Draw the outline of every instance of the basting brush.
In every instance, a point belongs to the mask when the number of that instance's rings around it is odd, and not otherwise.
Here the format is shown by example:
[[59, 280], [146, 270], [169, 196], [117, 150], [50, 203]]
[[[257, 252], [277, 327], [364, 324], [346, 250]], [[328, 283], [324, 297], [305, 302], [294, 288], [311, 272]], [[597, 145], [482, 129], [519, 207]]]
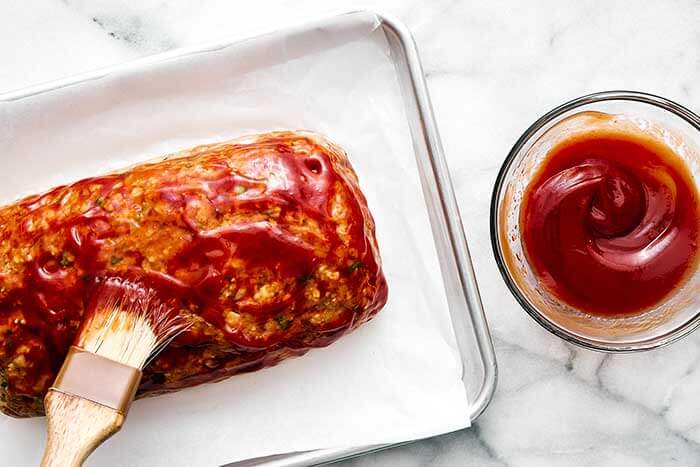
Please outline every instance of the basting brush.
[[159, 299], [156, 293], [136, 280], [117, 278], [108, 278], [100, 281], [89, 303], [85, 320], [52, 387], [48, 391], [44, 401], [48, 424], [48, 439], [42, 462], [42, 467], [79, 467], [98, 446], [121, 428], [140, 382], [142, 369], [177, 335], [189, 327], [168, 305]]

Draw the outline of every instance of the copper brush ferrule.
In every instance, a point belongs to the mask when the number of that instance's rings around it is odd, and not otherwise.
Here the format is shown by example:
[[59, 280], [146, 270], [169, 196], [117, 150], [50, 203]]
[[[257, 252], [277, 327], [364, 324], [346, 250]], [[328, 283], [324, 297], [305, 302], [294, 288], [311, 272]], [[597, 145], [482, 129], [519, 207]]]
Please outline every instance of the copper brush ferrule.
[[85, 350], [75, 346], [71, 346], [60, 370], [50, 390], [79, 397], [112, 409], [126, 416], [129, 408], [135, 396], [142, 374], [141, 370]]

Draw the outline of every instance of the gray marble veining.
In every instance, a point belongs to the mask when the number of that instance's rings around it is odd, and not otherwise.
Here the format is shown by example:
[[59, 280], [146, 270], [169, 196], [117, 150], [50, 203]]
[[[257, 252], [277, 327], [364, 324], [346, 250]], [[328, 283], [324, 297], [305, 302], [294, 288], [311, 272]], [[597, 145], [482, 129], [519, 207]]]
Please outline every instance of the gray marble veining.
[[[471, 429], [346, 462], [348, 466], [565, 466], [700, 466], [700, 332], [664, 349], [636, 355], [605, 355], [572, 347], [543, 331], [521, 310], [502, 283], [490, 250], [488, 218], [489, 200], [497, 170], [513, 142], [531, 122], [555, 105], [588, 92], [619, 88], [649, 91], [677, 100], [694, 110], [700, 110], [700, 3], [689, 0], [657, 2], [624, 1], [558, 1], [374, 0], [359, 5], [392, 13], [404, 20], [413, 31], [421, 51], [435, 109], [497, 351], [500, 373], [499, 387], [490, 408]], [[168, 0], [31, 0], [0, 3], [0, 90], [9, 90], [165, 50], [235, 34], [243, 35], [327, 11], [358, 6], [355, 2], [310, 0], [203, 1]]]

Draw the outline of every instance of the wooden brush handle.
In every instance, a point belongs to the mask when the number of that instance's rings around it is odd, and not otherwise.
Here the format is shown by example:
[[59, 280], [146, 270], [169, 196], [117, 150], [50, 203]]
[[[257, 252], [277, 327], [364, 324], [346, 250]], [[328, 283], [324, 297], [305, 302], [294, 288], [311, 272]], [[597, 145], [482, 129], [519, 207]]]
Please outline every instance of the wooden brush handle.
[[88, 456], [103, 442], [121, 428], [125, 418], [122, 414], [115, 410], [82, 398], [50, 389], [45, 398], [45, 409], [48, 421], [48, 437], [47, 444], [40, 467], [80, 467]]

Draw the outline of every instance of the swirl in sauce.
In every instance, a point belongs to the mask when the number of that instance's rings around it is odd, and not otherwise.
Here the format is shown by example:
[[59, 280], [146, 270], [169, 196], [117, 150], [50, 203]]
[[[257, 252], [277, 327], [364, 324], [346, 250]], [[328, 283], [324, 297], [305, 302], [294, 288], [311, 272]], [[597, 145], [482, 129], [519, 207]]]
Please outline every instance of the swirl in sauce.
[[670, 148], [647, 137], [629, 132], [589, 132], [570, 137], [553, 148], [526, 190], [521, 210], [521, 228], [524, 250], [537, 276], [553, 294], [566, 303], [578, 309], [595, 315], [610, 316], [635, 314], [655, 306], [684, 282], [696, 265], [699, 220], [698, 195], [692, 177], [682, 161]]

